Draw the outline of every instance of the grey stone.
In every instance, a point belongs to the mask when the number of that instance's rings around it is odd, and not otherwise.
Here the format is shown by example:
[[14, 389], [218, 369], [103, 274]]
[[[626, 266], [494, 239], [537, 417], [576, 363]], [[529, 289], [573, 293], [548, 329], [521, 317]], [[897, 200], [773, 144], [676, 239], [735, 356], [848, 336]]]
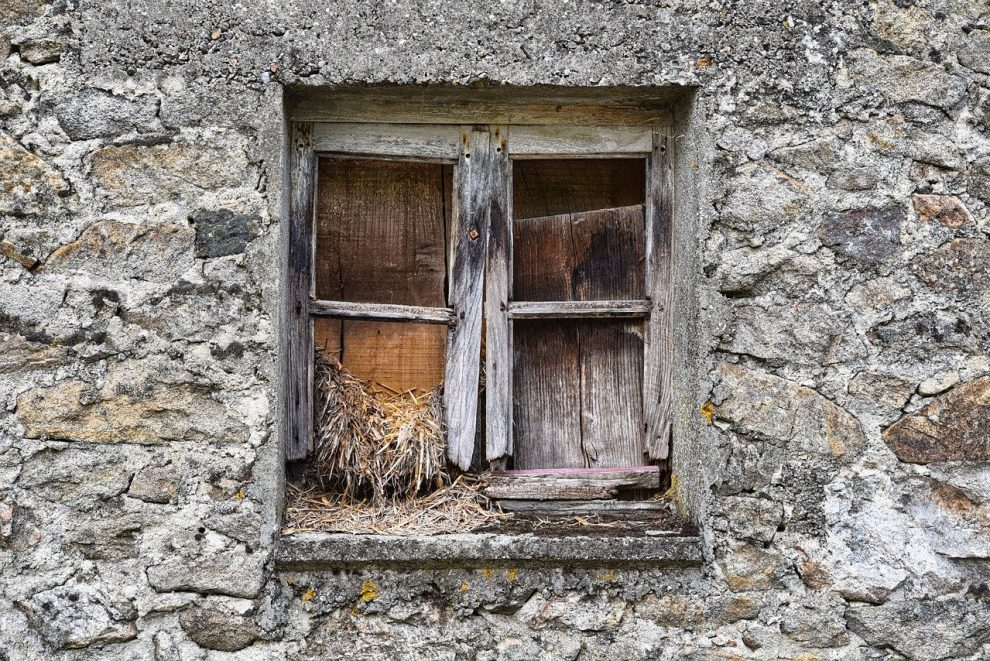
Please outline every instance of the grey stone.
[[957, 53], [958, 60], [961, 65], [981, 73], [990, 75], [990, 30], [978, 29], [969, 32]]
[[163, 504], [168, 503], [174, 498], [178, 490], [181, 479], [181, 473], [174, 465], [158, 466], [145, 466], [135, 474], [127, 492], [129, 496], [146, 502]]
[[902, 225], [905, 219], [905, 212], [899, 207], [887, 207], [883, 208], [867, 208], [850, 211], [829, 213], [819, 227], [817, 234], [822, 243], [838, 254], [865, 265], [876, 265], [890, 260], [897, 254], [900, 244], [900, 234]]
[[12, 138], [4, 133], [0, 133], [0, 189], [5, 193], [0, 199], [0, 213], [23, 215], [43, 213], [59, 206], [61, 197], [69, 192], [69, 185], [58, 172], [43, 159], [25, 149]]
[[826, 186], [846, 191], [861, 191], [873, 189], [877, 184], [879, 180], [877, 174], [874, 170], [868, 168], [854, 167], [856, 168], [842, 169], [838, 170], [830, 174], [827, 179]]
[[967, 168], [966, 177], [966, 181], [967, 189], [971, 195], [981, 200], [986, 204], [990, 204], [990, 156], [986, 156], [974, 162]]
[[781, 587], [783, 577], [787, 571], [783, 559], [750, 543], [731, 542], [726, 546], [716, 550], [716, 562], [729, 590], [736, 592], [765, 591]]
[[179, 621], [182, 628], [191, 640], [203, 648], [227, 652], [236, 652], [249, 646], [260, 637], [258, 628], [252, 617], [252, 603], [218, 599], [206, 599], [187, 608], [180, 614]]
[[241, 546], [235, 546], [206, 556], [195, 556], [175, 555], [149, 567], [147, 573], [149, 582], [154, 589], [160, 592], [187, 591], [252, 599], [260, 594], [265, 578], [263, 571], [265, 560], [265, 553], [251, 553]]
[[845, 616], [849, 629], [872, 645], [890, 648], [912, 659], [937, 659], [960, 658], [977, 652], [990, 635], [990, 607], [987, 603], [956, 598], [948, 599], [891, 601], [881, 606], [854, 606], [846, 610]]
[[731, 340], [724, 343], [721, 348], [729, 352], [754, 356], [776, 362], [802, 364], [836, 364], [864, 357], [867, 352], [863, 341], [857, 337], [851, 323], [845, 315], [829, 304], [792, 302], [785, 300], [774, 300], [756, 305], [742, 301], [733, 308], [736, 319], [736, 326]]
[[950, 108], [960, 101], [965, 93], [966, 85], [962, 78], [949, 74], [942, 65], [902, 55], [881, 55], [874, 51], [866, 49], [858, 49], [849, 55], [849, 68], [855, 82], [862, 88], [875, 89], [888, 98], [891, 102], [898, 103], [913, 101], [943, 108]]
[[841, 647], [849, 643], [850, 637], [844, 623], [839, 616], [831, 613], [829, 607], [809, 607], [801, 605], [796, 605], [785, 610], [780, 629], [791, 639], [808, 647], [817, 649]]
[[134, 514], [120, 515], [116, 513], [108, 513], [99, 517], [99, 520], [81, 525], [69, 535], [69, 543], [80, 551], [84, 557], [94, 560], [119, 560], [136, 557], [139, 551], [140, 532], [149, 522], [146, 516]]
[[195, 226], [196, 236], [196, 257], [207, 258], [227, 256], [244, 252], [249, 243], [257, 237], [260, 218], [252, 214], [238, 214], [228, 209], [200, 210], [190, 217]]
[[784, 515], [782, 505], [769, 499], [763, 498], [739, 497], [727, 497], [722, 500], [725, 517], [728, 523], [728, 529], [736, 538], [766, 543], [772, 541], [780, 525], [784, 522]]
[[27, 41], [20, 44], [19, 49], [21, 59], [35, 65], [41, 65], [55, 63], [59, 61], [65, 48], [64, 42], [56, 39], [40, 39]]
[[56, 107], [55, 114], [63, 130], [71, 140], [83, 140], [113, 137], [134, 129], [146, 129], [154, 119], [157, 111], [157, 104], [152, 98], [144, 97], [130, 99], [96, 89], [86, 89], [76, 95], [60, 101]]
[[71, 584], [57, 587], [40, 592], [18, 605], [27, 615], [32, 625], [50, 645], [57, 649], [83, 648], [99, 643], [108, 643], [128, 641], [137, 637], [138, 631], [134, 621], [137, 615], [130, 607], [113, 604], [104, 593], [97, 588], [86, 584]]

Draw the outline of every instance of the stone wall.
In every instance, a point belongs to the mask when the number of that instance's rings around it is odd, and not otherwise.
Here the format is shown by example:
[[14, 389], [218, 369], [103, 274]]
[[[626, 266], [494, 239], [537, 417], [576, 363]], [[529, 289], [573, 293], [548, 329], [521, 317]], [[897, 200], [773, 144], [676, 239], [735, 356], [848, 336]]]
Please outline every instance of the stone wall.
[[[0, 631], [0, 659], [411, 658], [548, 659], [925, 659], [990, 657], [990, 12], [984, 0], [770, 1], [631, 0], [627, 2], [291, 2], [0, 0]], [[482, 567], [404, 571], [386, 568], [280, 575], [270, 561], [280, 499], [278, 321], [284, 236], [283, 91], [287, 85], [481, 83], [522, 85], [695, 87], [691, 165], [698, 179], [695, 335], [703, 378], [677, 404], [696, 431], [678, 447], [678, 471], [706, 548], [703, 567], [675, 569]]]

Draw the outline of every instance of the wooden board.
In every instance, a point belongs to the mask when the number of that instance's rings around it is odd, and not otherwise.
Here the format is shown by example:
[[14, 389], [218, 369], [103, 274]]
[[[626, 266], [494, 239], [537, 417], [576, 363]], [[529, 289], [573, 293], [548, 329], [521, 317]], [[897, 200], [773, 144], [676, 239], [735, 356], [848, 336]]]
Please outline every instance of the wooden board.
[[640, 158], [586, 159], [557, 159], [513, 160], [512, 183], [512, 206], [514, 223], [524, 219], [644, 204], [646, 194], [646, 161]]
[[644, 318], [650, 313], [651, 305], [645, 300], [626, 301], [620, 300], [605, 301], [521, 301], [508, 304], [507, 314], [510, 319], [621, 318]]
[[535, 514], [554, 516], [571, 516], [606, 515], [610, 517], [621, 518], [625, 516], [632, 518], [640, 517], [647, 513], [654, 512], [670, 511], [671, 503], [663, 500], [649, 501], [617, 500], [500, 500], [499, 505], [503, 510], [517, 512], [531, 512]]
[[510, 290], [509, 257], [512, 249], [508, 203], [510, 167], [504, 129], [496, 126], [493, 136], [495, 148], [492, 158], [492, 165], [489, 237], [485, 290], [485, 324], [484, 349], [486, 369], [485, 410], [486, 431], [485, 436], [485, 459], [491, 463], [512, 455], [513, 445], [511, 429], [512, 411], [512, 329], [507, 312]]
[[405, 157], [419, 159], [440, 159], [455, 162], [460, 152], [460, 128], [456, 126], [401, 124], [318, 123], [314, 125], [313, 146], [316, 151], [371, 156]]
[[530, 155], [538, 155], [542, 157], [549, 155], [567, 155], [584, 158], [601, 158], [601, 154], [649, 154], [652, 147], [650, 126], [518, 126], [511, 129], [511, 138], [508, 144], [510, 154], [515, 158]]
[[489, 186], [492, 178], [494, 146], [489, 131], [465, 130], [462, 134], [462, 151], [456, 168], [454, 221], [451, 237], [453, 253], [450, 282], [450, 304], [457, 316], [457, 323], [449, 335], [444, 395], [449, 460], [464, 471], [471, 467], [476, 437], [481, 349], [482, 309], [484, 294], [484, 274], [490, 227], [490, 203]]
[[[335, 301], [383, 304], [383, 310], [395, 312], [399, 305], [438, 308], [438, 314], [445, 309], [447, 198], [452, 186], [444, 166], [430, 163], [363, 159], [322, 159], [320, 163], [315, 250], [315, 291], [317, 298]], [[377, 389], [430, 391], [443, 377], [446, 328], [412, 323], [344, 320], [319, 325], [319, 338], [324, 345], [337, 347], [342, 365]], [[320, 304], [315, 303], [314, 312], [320, 312]]]
[[287, 460], [291, 461], [305, 458], [312, 449], [312, 339], [308, 305], [311, 279], [310, 242], [312, 230], [315, 189], [316, 161], [312, 148], [312, 124], [293, 123], [290, 148], [289, 256], [287, 282], [287, 294], [290, 306], [286, 324], [285, 370], [287, 397], [286, 423], [287, 429], [285, 444]]
[[516, 219], [513, 223], [513, 300], [518, 301], [549, 301], [642, 299], [644, 288], [644, 219], [643, 204], [631, 206], [534, 218]]
[[578, 321], [519, 321], [514, 324], [514, 467], [519, 469], [633, 466], [645, 463], [642, 448], [642, 355], [641, 324], [637, 322], [582, 320]]
[[667, 459], [670, 451], [672, 422], [673, 345], [673, 311], [672, 244], [673, 222], [672, 139], [658, 131], [654, 131], [654, 144], [650, 159], [649, 196], [646, 218], [647, 245], [646, 258], [646, 283], [647, 295], [654, 304], [647, 324], [644, 342], [644, 363], [643, 396], [647, 451], [651, 459]]
[[661, 488], [660, 472], [655, 466], [648, 470], [572, 470], [568, 472], [560, 471], [527, 471], [484, 474], [482, 478], [485, 484], [484, 492], [489, 498], [522, 500], [582, 500], [615, 498], [619, 493], [637, 490], [655, 490]]
[[339, 159], [321, 158], [319, 164], [317, 223], [315, 250], [315, 294], [317, 299], [445, 307], [446, 241], [445, 195], [449, 195], [451, 186], [440, 164], [364, 159]]

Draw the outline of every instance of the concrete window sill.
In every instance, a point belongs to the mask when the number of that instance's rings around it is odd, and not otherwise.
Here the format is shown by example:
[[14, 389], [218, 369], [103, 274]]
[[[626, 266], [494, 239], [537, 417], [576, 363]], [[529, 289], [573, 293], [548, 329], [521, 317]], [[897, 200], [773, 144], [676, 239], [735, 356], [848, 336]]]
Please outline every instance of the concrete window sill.
[[281, 538], [276, 546], [276, 566], [283, 571], [311, 571], [370, 565], [432, 568], [481, 564], [500, 564], [558, 566], [607, 566], [677, 567], [696, 566], [702, 564], [702, 545], [699, 537], [664, 534], [637, 536], [541, 536], [530, 534], [479, 533], [427, 536], [405, 536], [302, 533]]

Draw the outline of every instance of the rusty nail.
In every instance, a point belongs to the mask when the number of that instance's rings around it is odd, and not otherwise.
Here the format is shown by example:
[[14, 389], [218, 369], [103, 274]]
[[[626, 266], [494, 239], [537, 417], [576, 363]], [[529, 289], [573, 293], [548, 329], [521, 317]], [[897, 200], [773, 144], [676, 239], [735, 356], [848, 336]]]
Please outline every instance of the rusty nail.
[[472, 241], [476, 240], [480, 236], [477, 230], [472, 228], [469, 233], [469, 237]]

